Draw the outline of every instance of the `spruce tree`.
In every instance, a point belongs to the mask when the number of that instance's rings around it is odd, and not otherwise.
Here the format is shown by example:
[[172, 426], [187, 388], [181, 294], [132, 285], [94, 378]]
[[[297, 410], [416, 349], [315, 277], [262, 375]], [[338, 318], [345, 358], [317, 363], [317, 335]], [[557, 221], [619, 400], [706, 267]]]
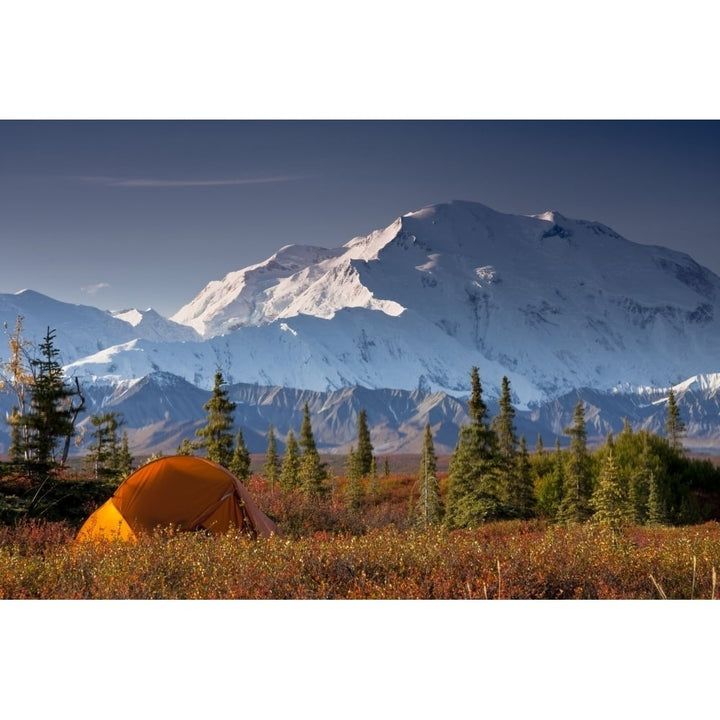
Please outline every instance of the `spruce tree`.
[[111, 411], [100, 414], [95, 414], [90, 417], [90, 423], [94, 429], [91, 434], [92, 442], [89, 447], [86, 457], [86, 462], [92, 469], [95, 479], [105, 479], [120, 476], [120, 450], [117, 432], [122, 421], [118, 413]]
[[664, 488], [657, 473], [651, 470], [649, 480], [648, 515], [648, 524], [653, 525], [663, 525], [668, 523], [668, 516], [667, 503]]
[[479, 370], [475, 365], [471, 369], [471, 395], [468, 404], [468, 408], [471, 421], [477, 423], [484, 423], [487, 417], [487, 408], [482, 396], [482, 387], [479, 375]]
[[670, 446], [677, 451], [682, 450], [682, 444], [681, 439], [685, 431], [685, 425], [681, 419], [673, 388], [670, 388], [667, 404], [666, 433]]
[[351, 445], [348, 452], [346, 464], [346, 476], [349, 480], [360, 479], [361, 474], [354, 445]]
[[612, 434], [609, 434], [606, 444], [607, 452], [599, 477], [598, 482], [591, 499], [591, 505], [595, 511], [593, 518], [597, 523], [609, 528], [615, 534], [623, 523], [626, 517], [626, 498], [623, 490], [622, 483], [615, 460]]
[[654, 463], [647, 432], [643, 430], [636, 438], [636, 442], [642, 442], [642, 446], [636, 467], [631, 469], [628, 488], [628, 522], [636, 525], [645, 523], [648, 513], [648, 506], [650, 487], [650, 478], [653, 471]]
[[590, 500], [592, 493], [592, 482], [589, 455], [587, 449], [587, 438], [584, 414], [584, 403], [580, 398], [575, 406], [573, 425], [564, 431], [571, 439], [566, 470], [567, 474], [561, 510], [562, 519], [568, 522], [584, 522], [591, 514]]
[[519, 511], [516, 505], [519, 499], [519, 490], [516, 459], [517, 447], [517, 437], [514, 422], [515, 412], [511, 399], [509, 379], [505, 375], [502, 380], [501, 396], [499, 400], [499, 414], [492, 420], [492, 427], [497, 438], [498, 462], [498, 471], [500, 483], [499, 494], [506, 507], [506, 512], [512, 516], [517, 516]]
[[299, 446], [301, 451], [299, 475], [301, 488], [308, 494], [314, 496], [325, 492], [325, 482], [327, 474], [319, 456], [313, 434], [310, 417], [308, 403], [305, 401], [303, 412], [303, 421], [300, 434]]
[[56, 450], [60, 441], [70, 437], [74, 434], [74, 420], [76, 413], [71, 400], [76, 393], [66, 384], [62, 367], [58, 359], [59, 351], [54, 345], [55, 331], [48, 328], [44, 340], [39, 346], [40, 356], [30, 361], [33, 378], [31, 399], [26, 414], [17, 418], [17, 422], [26, 428], [27, 448], [25, 455], [30, 458], [33, 469], [41, 475], [56, 464]]
[[442, 511], [437, 474], [437, 457], [435, 451], [430, 425], [427, 421], [425, 428], [422, 457], [418, 476], [419, 486], [419, 496], [414, 513], [415, 522], [423, 527], [439, 523], [442, 518]]
[[267, 443], [267, 447], [263, 469], [266, 480], [270, 483], [271, 489], [273, 489], [276, 481], [278, 481], [280, 473], [280, 463], [277, 451], [277, 444], [274, 431], [274, 427], [271, 423], [268, 428]]
[[232, 460], [233, 452], [233, 413], [237, 405], [229, 399], [228, 392], [223, 386], [225, 385], [222, 372], [217, 368], [214, 378], [214, 385], [211, 398], [202, 407], [207, 413], [207, 420], [206, 425], [196, 430], [196, 434], [200, 439], [200, 447], [204, 448], [207, 459], [214, 461], [227, 468]]
[[353, 446], [351, 446], [348, 455], [346, 476], [347, 474], [346, 493], [346, 502], [348, 507], [353, 513], [360, 509], [363, 495], [363, 490], [361, 482], [361, 475], [357, 455]]
[[177, 447], [176, 452], [177, 455], [188, 456], [193, 456], [196, 449], [197, 449], [197, 445], [189, 440], [188, 438], [183, 438], [181, 444]]
[[445, 517], [446, 523], [451, 527], [471, 527], [502, 516], [502, 503], [500, 499], [496, 455], [496, 439], [494, 433], [487, 425], [487, 408], [482, 398], [482, 388], [477, 368], [473, 366], [471, 374], [471, 394], [468, 404], [470, 423], [461, 427], [458, 441], [450, 461], [449, 478]]
[[527, 519], [534, 515], [536, 502], [533, 474], [526, 442], [524, 435], [521, 435], [519, 443], [519, 449], [516, 456], [513, 470], [512, 481], [509, 487], [507, 502], [512, 514], [517, 517]]
[[426, 422], [424, 431], [423, 446], [419, 471], [418, 477], [421, 483], [425, 477], [437, 477], [437, 456], [434, 447], [434, 443], [430, 423]]
[[238, 429], [235, 440], [235, 446], [231, 460], [228, 468], [239, 480], [244, 481], [250, 477], [250, 468], [251, 460], [249, 452], [245, 444], [242, 430]]
[[293, 430], [291, 428], [287, 434], [285, 453], [283, 458], [279, 480], [283, 490], [290, 491], [299, 488], [300, 484], [300, 460], [298, 450], [298, 444]]
[[499, 401], [499, 413], [493, 420], [493, 427], [497, 440], [497, 446], [500, 457], [507, 461], [510, 464], [516, 453], [518, 441], [514, 424], [515, 414], [515, 410], [512, 403], [509, 380], [505, 375], [502, 380], [501, 395]]
[[358, 471], [361, 477], [367, 477], [370, 475], [373, 458], [373, 448], [367, 422], [367, 414], [365, 409], [361, 409], [358, 415], [357, 436], [357, 447], [355, 455], [358, 466]]

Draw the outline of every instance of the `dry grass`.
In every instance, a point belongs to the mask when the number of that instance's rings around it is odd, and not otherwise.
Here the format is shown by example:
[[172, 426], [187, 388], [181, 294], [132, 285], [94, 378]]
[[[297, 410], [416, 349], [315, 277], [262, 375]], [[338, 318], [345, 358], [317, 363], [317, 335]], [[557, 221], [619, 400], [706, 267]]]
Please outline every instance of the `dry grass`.
[[255, 540], [235, 534], [216, 537], [167, 531], [144, 537], [138, 543], [74, 544], [71, 530], [65, 525], [33, 522], [0, 533], [0, 596], [4, 598], [195, 598], [298, 599], [321, 598], [487, 599], [636, 598], [714, 598], [716, 594], [716, 571], [720, 564], [720, 526], [716, 523], [684, 528], [630, 528], [615, 537], [591, 525], [567, 528], [547, 527], [537, 522], [494, 523], [476, 530], [445, 532], [439, 529], [427, 533], [389, 527], [372, 529], [361, 535], [320, 531], [308, 537]]

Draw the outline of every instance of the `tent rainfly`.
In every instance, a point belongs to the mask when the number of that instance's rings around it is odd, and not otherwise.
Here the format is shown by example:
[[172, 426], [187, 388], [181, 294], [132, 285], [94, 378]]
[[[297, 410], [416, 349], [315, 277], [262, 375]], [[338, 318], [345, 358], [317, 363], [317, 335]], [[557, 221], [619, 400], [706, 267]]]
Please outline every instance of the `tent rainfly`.
[[223, 533], [235, 528], [266, 537], [279, 533], [276, 525], [258, 508], [245, 487], [235, 476], [222, 466], [206, 459], [192, 456], [172, 456], [158, 459], [145, 465], [129, 476], [118, 488], [111, 498], [89, 517], [78, 532], [77, 540], [119, 539], [132, 541], [139, 533], [150, 532], [155, 528], [171, 525], [183, 531], [206, 530], [213, 533]]

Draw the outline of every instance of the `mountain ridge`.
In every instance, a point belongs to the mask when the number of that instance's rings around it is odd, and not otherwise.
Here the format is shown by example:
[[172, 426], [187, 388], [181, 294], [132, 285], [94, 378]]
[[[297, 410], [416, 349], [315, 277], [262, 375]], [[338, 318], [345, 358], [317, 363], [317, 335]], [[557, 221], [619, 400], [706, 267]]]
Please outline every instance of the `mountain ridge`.
[[[246, 445], [255, 455], [266, 452], [268, 428], [272, 423], [280, 454], [290, 429], [297, 434], [304, 418], [304, 404], [308, 404], [316, 443], [322, 453], [344, 455], [356, 441], [359, 410], [366, 410], [375, 452], [377, 456], [421, 452], [425, 425], [430, 424], [437, 453], [450, 455], [457, 441], [460, 427], [469, 421], [466, 399], [435, 392], [349, 387], [327, 392], [241, 383], [227, 385], [228, 398], [237, 404], [233, 414], [236, 429], [242, 429]], [[135, 456], [161, 452], [173, 455], [184, 439], [195, 440], [195, 431], [207, 421], [203, 406], [212, 394], [170, 373], [159, 371], [137, 380], [120, 382], [116, 385], [83, 385], [88, 410], [80, 418], [79, 429], [85, 439], [72, 452], [83, 455], [91, 441], [91, 415], [100, 412], [116, 411], [123, 422], [121, 430], [128, 432], [129, 447]], [[551, 448], [558, 439], [563, 447], [570, 441], [563, 431], [572, 424], [575, 404], [580, 399], [584, 400], [587, 435], [589, 445], [602, 445], [610, 432], [618, 434], [628, 422], [634, 431], [645, 430], [664, 436], [669, 388], [644, 390], [634, 393], [606, 393], [583, 387], [531, 409], [516, 409], [515, 423], [518, 436], [524, 435], [531, 449], [540, 435], [546, 448]], [[717, 453], [720, 446], [720, 373], [688, 379], [673, 388], [687, 434], [683, 442], [688, 450], [698, 453]], [[0, 426], [0, 453], [6, 452], [10, 442], [9, 427]], [[13, 400], [9, 394], [0, 394], [0, 412], [9, 412]], [[498, 413], [497, 400], [487, 399], [490, 418]]]
[[[286, 246], [265, 261], [215, 280], [172, 317], [202, 331], [205, 348], [192, 353], [214, 358], [233, 380], [330, 390], [347, 385], [388, 386], [457, 392], [467, 386], [468, 367], [484, 365], [489, 391], [497, 393], [504, 375], [508, 376], [523, 407], [583, 385], [605, 389], [665, 384], [715, 370], [720, 352], [720, 279], [685, 253], [631, 242], [601, 223], [569, 219], [554, 210], [537, 216], [509, 215], [467, 200], [431, 206], [401, 216], [387, 227], [330, 250], [313, 246]], [[104, 373], [96, 358], [74, 364], [72, 370], [102, 377]], [[145, 374], [161, 351], [158, 347], [142, 346], [149, 356], [137, 373]], [[212, 373], [194, 370], [184, 377], [207, 387]], [[243, 348], [254, 355], [252, 364], [242, 360]]]
[[[146, 379], [165, 372], [195, 389], [181, 391], [194, 398], [210, 390], [218, 367], [232, 386], [280, 387], [331, 396], [348, 388], [466, 397], [471, 366], [479, 366], [486, 398], [496, 399], [503, 376], [509, 377], [515, 406], [529, 417], [581, 388], [606, 398], [632, 397], [628, 409], [670, 386], [689, 382], [687, 393], [697, 408], [691, 427], [697, 436], [711, 437], [720, 420], [708, 410], [718, 393], [691, 378], [712, 378], [720, 356], [720, 278], [686, 254], [658, 246], [632, 243], [601, 222], [571, 219], [556, 210], [528, 216], [502, 213], [479, 203], [456, 201], [426, 207], [400, 216], [389, 225], [335, 247], [286, 245], [261, 263], [233, 271], [212, 282], [168, 319], [151, 310], [126, 309], [112, 312], [60, 302], [30, 290], [14, 295], [0, 295], [0, 318], [11, 330], [18, 315], [23, 317], [25, 337], [38, 345], [48, 327], [54, 329], [65, 371], [106, 400], [119, 390], [137, 395]], [[454, 411], [447, 410], [449, 427], [456, 427]], [[159, 417], [157, 437], [168, 435]], [[394, 438], [389, 447], [411, 447]]]

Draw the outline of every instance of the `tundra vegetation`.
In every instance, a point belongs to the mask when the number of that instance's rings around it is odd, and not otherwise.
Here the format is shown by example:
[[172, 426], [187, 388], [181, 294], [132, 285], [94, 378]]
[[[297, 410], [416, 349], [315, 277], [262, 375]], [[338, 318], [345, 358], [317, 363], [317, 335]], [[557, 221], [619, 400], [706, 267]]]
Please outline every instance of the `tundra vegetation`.
[[127, 437], [117, 438], [123, 419], [109, 412], [92, 417], [92, 450], [80, 465], [68, 462], [65, 446], [83, 407], [81, 388], [70, 386], [57, 372], [52, 333], [49, 329], [37, 361], [24, 366], [20, 326], [11, 336], [11, 359], [4, 367], [7, 390], [15, 393], [19, 404], [10, 418], [14, 445], [0, 468], [0, 598], [488, 598], [717, 598], [717, 571], [720, 565], [720, 471], [709, 461], [686, 456], [681, 444], [683, 425], [671, 396], [665, 438], [626, 426], [597, 449], [588, 449], [582, 400], [578, 400], [566, 448], [528, 450], [525, 438], [516, 436], [510, 384], [504, 379], [498, 417], [489, 418], [477, 367], [471, 370], [470, 423], [462, 429], [446, 471], [440, 472], [428, 423], [416, 472], [392, 472], [392, 458], [383, 458], [383, 473], [379, 475], [365, 410], [358, 413], [358, 436], [347, 457], [344, 472], [337, 474], [317, 449], [307, 405], [299, 433], [285, 437], [285, 454], [279, 454], [276, 431], [269, 426], [266, 456], [250, 458], [218, 368], [212, 397], [206, 405], [207, 424], [178, 447], [178, 452], [202, 454], [233, 469], [246, 485], [262, 510], [276, 522], [282, 535], [260, 540], [237, 532], [216, 536], [162, 528], [131, 543], [74, 543], [75, 532], [87, 516], [109, 497], [137, 463], [127, 450]]

